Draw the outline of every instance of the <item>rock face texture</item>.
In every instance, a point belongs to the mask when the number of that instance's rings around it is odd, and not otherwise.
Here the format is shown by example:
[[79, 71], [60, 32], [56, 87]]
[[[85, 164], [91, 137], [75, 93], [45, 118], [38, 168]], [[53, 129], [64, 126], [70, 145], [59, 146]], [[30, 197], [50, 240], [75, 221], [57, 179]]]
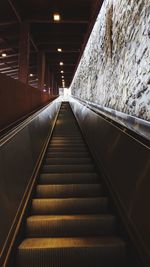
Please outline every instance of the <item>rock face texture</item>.
[[150, 120], [150, 0], [105, 0], [102, 7], [82, 57], [71, 86], [72, 94], [77, 97], [86, 100], [135, 116], [139, 117], [146, 120]]

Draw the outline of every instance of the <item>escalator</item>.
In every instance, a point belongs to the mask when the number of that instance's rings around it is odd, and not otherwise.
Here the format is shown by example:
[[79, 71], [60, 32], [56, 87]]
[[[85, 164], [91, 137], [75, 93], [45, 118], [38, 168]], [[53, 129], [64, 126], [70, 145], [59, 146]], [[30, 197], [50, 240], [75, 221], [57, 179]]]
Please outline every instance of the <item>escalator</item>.
[[30, 211], [30, 216], [26, 219], [25, 234], [25, 238], [18, 246], [15, 258], [15, 266], [20, 267], [79, 267], [83, 266], [92, 267], [120, 267], [127, 266], [128, 258], [128, 244], [120, 233], [118, 219], [113, 211], [110, 199], [87, 147], [71, 109], [69, 103], [63, 102], [61, 106], [52, 137], [48, 145], [37, 182], [36, 188]]

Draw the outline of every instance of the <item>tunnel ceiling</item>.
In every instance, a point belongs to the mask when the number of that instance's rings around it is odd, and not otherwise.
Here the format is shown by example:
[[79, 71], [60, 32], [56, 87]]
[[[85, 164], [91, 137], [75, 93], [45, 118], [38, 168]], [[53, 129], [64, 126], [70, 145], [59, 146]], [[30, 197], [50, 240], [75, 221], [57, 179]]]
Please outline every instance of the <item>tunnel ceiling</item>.
[[[45, 51], [46, 55], [46, 60], [49, 65], [50, 72], [52, 71], [60, 87], [62, 84], [62, 80], [60, 71], [64, 70], [65, 84], [68, 88], [69, 87], [80, 58], [100, 8], [103, 1], [99, 0], [23, 0], [1, 0], [0, 19], [0, 72], [8, 75], [13, 78], [17, 79], [18, 77], [19, 38], [20, 34], [20, 24], [25, 21], [30, 23], [30, 66], [29, 73], [35, 74], [33, 77], [29, 77], [29, 83], [36, 87], [37, 79], [37, 55], [38, 51]], [[53, 18], [54, 13], [59, 13], [61, 17], [60, 21], [56, 22]], [[57, 51], [58, 47], [62, 49], [62, 53]], [[65, 63], [61, 68], [60, 62]], [[5, 56], [1, 54], [5, 54], [8, 56]]]

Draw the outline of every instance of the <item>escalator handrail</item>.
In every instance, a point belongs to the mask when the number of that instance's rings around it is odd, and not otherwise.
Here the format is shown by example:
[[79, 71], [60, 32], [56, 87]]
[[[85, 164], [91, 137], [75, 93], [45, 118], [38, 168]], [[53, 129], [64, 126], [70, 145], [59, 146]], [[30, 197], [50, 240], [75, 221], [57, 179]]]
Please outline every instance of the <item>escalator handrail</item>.
[[58, 101], [57, 98], [56, 99], [49, 103], [45, 106], [41, 108], [41, 109], [35, 112], [23, 121], [17, 125], [17, 126], [12, 129], [5, 135], [0, 138], [0, 148], [8, 142], [21, 131], [35, 119], [39, 114], [45, 110], [56, 101]]
[[[83, 105], [87, 108], [91, 110], [98, 115], [102, 117], [110, 123], [117, 127], [119, 129], [125, 134], [129, 135], [137, 141], [148, 148], [150, 148], [150, 122], [145, 120], [143, 120], [137, 117], [134, 117], [130, 115], [120, 112], [110, 108], [103, 107], [97, 104], [93, 103], [89, 101], [83, 100], [79, 98], [72, 95], [71, 94], [71, 98], [76, 101]], [[142, 130], [142, 126], [147, 128], [147, 130], [145, 134], [135, 128], [138, 126]], [[133, 124], [134, 121], [134, 126]]]
[[42, 105], [39, 107], [26, 114], [12, 122], [6, 126], [4, 128], [0, 129], [0, 139], [1, 139], [5, 136], [12, 130], [14, 130], [14, 128], [15, 128], [26, 119], [28, 118], [35, 113], [40, 110], [44, 107], [45, 107], [53, 101], [54, 99], [52, 100], [51, 98], [51, 101], [50, 101], [44, 105]]

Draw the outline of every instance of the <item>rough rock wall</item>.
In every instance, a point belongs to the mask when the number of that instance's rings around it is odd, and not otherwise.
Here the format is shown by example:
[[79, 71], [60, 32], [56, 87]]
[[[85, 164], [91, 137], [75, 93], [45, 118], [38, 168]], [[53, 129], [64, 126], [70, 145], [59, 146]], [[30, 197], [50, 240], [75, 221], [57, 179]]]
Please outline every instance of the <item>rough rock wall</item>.
[[103, 106], [109, 107], [122, 112], [148, 120], [150, 120], [150, 0], [105, 0], [90, 37], [71, 86], [72, 94], [79, 98], [97, 103]]

